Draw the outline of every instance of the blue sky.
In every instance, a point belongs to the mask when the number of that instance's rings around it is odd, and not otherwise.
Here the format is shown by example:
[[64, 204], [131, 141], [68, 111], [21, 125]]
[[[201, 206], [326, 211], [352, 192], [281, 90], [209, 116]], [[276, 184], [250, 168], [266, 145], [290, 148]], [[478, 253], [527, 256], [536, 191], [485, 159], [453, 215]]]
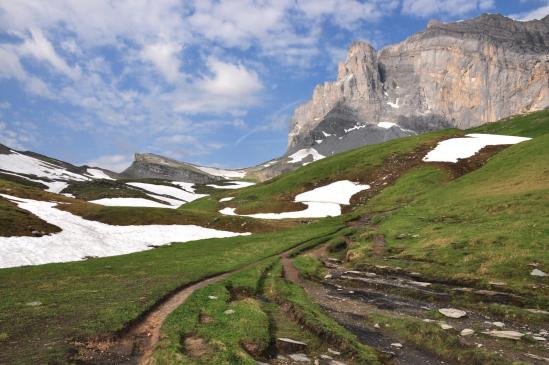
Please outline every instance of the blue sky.
[[497, 12], [523, 20], [542, 17], [549, 12], [549, 0], [247, 0], [148, 0], [0, 0], [0, 142], [18, 149], [28, 149], [77, 164], [89, 163], [118, 171], [130, 164], [134, 152], [151, 152], [186, 161], [215, 166], [244, 167], [268, 160], [284, 153], [287, 141], [287, 124], [294, 107], [309, 98], [315, 85], [335, 78], [338, 61], [344, 61], [347, 47], [355, 40], [367, 40], [377, 48], [400, 41], [424, 28], [430, 19], [449, 21], [472, 17], [487, 12]]

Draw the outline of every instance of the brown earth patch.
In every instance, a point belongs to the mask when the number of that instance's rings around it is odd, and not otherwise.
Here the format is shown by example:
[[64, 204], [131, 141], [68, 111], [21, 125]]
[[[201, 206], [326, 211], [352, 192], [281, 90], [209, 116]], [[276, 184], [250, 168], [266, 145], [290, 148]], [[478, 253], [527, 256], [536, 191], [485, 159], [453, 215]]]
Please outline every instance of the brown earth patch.
[[191, 336], [187, 337], [183, 340], [183, 347], [185, 354], [193, 358], [199, 358], [212, 353], [212, 349], [203, 338]]

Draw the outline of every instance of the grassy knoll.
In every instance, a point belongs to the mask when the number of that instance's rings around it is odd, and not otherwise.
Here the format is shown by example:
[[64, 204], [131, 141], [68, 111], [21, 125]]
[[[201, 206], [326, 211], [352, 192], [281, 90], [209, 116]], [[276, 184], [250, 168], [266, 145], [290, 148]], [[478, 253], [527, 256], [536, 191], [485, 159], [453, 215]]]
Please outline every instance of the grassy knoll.
[[[0, 338], [1, 344], [0, 363], [47, 363], [51, 361], [66, 362], [71, 348], [70, 339], [87, 337], [115, 332], [177, 287], [212, 274], [230, 270], [284, 250], [301, 242], [333, 233], [342, 227], [343, 219], [327, 219], [321, 222], [279, 232], [232, 238], [204, 240], [172, 245], [134, 254], [96, 259], [80, 262], [35, 266], [0, 270]], [[41, 305], [31, 306], [30, 302], [41, 302]]]
[[490, 281], [505, 282], [507, 288], [528, 294], [532, 305], [546, 308], [549, 303], [548, 278], [538, 278], [530, 276], [531, 264], [537, 264], [542, 270], [549, 271], [549, 254], [547, 250], [549, 239], [549, 162], [549, 134], [544, 134], [529, 141], [508, 148], [494, 156], [481, 168], [449, 182], [447, 173], [434, 165], [426, 165], [410, 172], [368, 202], [364, 211], [372, 216], [372, 224], [365, 227], [355, 237], [355, 243], [348, 255], [355, 263], [379, 263], [379, 259], [372, 255], [373, 237], [381, 234], [385, 235], [384, 264], [391, 264], [420, 272], [428, 278], [446, 279], [487, 286]]

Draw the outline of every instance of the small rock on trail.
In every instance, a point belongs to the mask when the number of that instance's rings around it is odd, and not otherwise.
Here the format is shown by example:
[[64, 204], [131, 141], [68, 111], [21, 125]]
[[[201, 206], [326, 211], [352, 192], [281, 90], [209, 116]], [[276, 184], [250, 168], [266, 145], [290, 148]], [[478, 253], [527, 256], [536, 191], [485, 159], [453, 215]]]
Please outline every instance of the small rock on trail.
[[445, 316], [451, 318], [458, 319], [466, 316], [467, 314], [466, 312], [458, 309], [450, 308], [441, 308], [440, 310], [439, 308], [439, 312]]

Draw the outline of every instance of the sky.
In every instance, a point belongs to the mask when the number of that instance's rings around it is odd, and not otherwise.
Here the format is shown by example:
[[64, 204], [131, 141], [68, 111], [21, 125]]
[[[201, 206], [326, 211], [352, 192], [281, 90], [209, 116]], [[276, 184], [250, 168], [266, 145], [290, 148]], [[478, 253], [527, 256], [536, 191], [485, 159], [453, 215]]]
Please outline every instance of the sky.
[[0, 142], [16, 149], [33, 151], [76, 164], [88, 164], [119, 171], [130, 165], [134, 152], [151, 152], [179, 160], [205, 165], [237, 168], [254, 165], [282, 155], [287, 147], [288, 124], [294, 108], [309, 98], [315, 85], [336, 78], [338, 62], [345, 61], [347, 47], [355, 40], [369, 41], [376, 48], [401, 41], [424, 28], [431, 18], [446, 22], [473, 17], [485, 13], [499, 13], [521, 20], [540, 18], [549, 13], [549, 0], [174, 0], [0, 0]]

